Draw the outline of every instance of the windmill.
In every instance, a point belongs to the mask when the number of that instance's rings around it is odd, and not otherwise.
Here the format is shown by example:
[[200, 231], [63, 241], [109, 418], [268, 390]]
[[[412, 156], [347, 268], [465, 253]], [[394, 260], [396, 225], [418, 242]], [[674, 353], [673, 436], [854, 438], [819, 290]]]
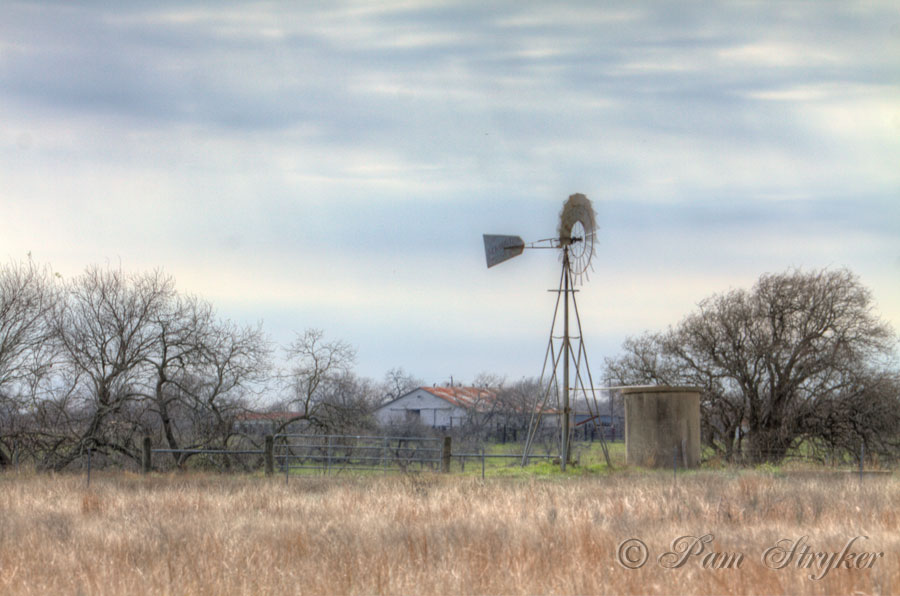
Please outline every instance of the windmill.
[[[483, 235], [487, 268], [489, 268], [522, 254], [525, 249], [553, 249], [559, 251], [562, 268], [558, 290], [556, 304], [540, 380], [542, 390], [541, 403], [533, 408], [522, 462], [526, 462], [551, 395], [555, 396], [556, 405], [560, 414], [560, 467], [563, 472], [570, 459], [570, 441], [572, 432], [571, 409], [571, 392], [580, 393], [584, 397], [589, 409], [590, 421], [597, 425], [600, 419], [596, 395], [589, 367], [575, 295], [578, 291], [574, 286], [583, 284], [591, 267], [596, 233], [596, 216], [590, 201], [582, 194], [573, 194], [566, 201], [560, 214], [556, 236], [525, 244], [520, 236], [504, 235]], [[608, 466], [610, 461], [601, 426], [600, 439]], [[570, 313], [574, 313], [577, 335], [571, 335]], [[562, 329], [559, 336], [557, 328], [561, 325]]]

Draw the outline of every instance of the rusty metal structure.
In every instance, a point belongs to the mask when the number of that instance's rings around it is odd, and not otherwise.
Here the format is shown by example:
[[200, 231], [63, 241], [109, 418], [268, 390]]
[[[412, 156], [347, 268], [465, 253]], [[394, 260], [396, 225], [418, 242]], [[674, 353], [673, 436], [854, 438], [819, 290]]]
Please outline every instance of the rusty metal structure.
[[[548, 412], [547, 405], [553, 395], [559, 412], [560, 429], [559, 438], [560, 467], [563, 472], [571, 461], [572, 411], [572, 394], [581, 395], [587, 403], [593, 423], [598, 426], [600, 420], [598, 404], [583, 338], [581, 323], [576, 300], [577, 286], [586, 280], [591, 266], [597, 229], [595, 212], [589, 200], [582, 194], [573, 194], [566, 201], [560, 214], [556, 236], [525, 244], [520, 236], [502, 235], [483, 235], [487, 267], [492, 267], [523, 253], [526, 248], [556, 249], [560, 253], [561, 271], [558, 289], [552, 291], [558, 294], [540, 380], [542, 389], [541, 402], [533, 408], [523, 456], [523, 464], [527, 460], [542, 418]], [[608, 465], [610, 463], [608, 451], [601, 428], [601, 444]], [[571, 324], [574, 317], [574, 333]]]

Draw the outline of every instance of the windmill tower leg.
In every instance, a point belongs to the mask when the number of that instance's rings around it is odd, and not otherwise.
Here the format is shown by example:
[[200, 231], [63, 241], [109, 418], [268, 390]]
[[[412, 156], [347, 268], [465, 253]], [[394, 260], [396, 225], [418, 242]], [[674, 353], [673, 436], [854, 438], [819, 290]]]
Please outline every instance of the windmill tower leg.
[[[571, 461], [571, 407], [570, 403], [571, 379], [570, 365], [575, 359], [571, 345], [570, 330], [570, 299], [575, 309], [576, 319], [578, 314], [574, 299], [575, 290], [572, 286], [567, 252], [564, 251], [563, 263], [557, 296], [557, 300], [541, 377], [541, 384], [546, 386], [542, 392], [543, 398], [533, 409], [521, 465], [526, 465], [534, 439], [541, 425], [542, 415], [545, 411], [552, 392], [555, 396], [557, 412], [560, 416], [559, 443], [559, 455], [561, 471], [565, 471], [567, 466]], [[560, 301], [562, 301], [562, 337], [555, 336], [560, 312]], [[555, 348], [554, 339], [562, 339], [559, 351]], [[578, 367], [576, 363], [576, 377], [580, 378]], [[560, 365], [562, 365], [562, 372], [560, 380]]]
[[569, 277], [568, 248], [565, 248], [563, 259], [564, 295], [564, 314], [563, 321], [564, 327], [562, 353], [563, 363], [563, 393], [561, 437], [560, 470], [565, 472], [569, 456], [570, 405], [569, 400], [569, 392], [570, 382], [569, 378], [570, 348], [569, 323], [569, 294], [570, 290]]

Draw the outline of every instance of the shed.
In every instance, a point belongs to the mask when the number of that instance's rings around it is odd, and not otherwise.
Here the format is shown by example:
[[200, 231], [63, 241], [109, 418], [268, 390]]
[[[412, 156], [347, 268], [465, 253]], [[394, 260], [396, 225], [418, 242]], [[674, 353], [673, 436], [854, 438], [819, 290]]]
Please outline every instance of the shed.
[[480, 412], [488, 410], [496, 399], [496, 391], [467, 387], [419, 387], [377, 408], [374, 413], [376, 420], [383, 425], [410, 423], [418, 423], [437, 429], [447, 430], [462, 425], [473, 412]]
[[678, 465], [686, 467], [697, 467], [700, 461], [700, 389], [695, 387], [637, 386], [621, 388], [625, 406], [625, 424], [626, 460], [628, 464], [655, 467], [671, 465], [674, 457]]

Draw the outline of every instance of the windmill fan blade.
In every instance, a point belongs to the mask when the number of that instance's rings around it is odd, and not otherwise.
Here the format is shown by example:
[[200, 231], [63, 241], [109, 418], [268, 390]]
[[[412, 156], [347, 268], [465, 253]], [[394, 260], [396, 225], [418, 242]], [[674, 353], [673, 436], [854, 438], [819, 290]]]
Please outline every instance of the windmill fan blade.
[[589, 267], [594, 253], [594, 244], [596, 233], [596, 215], [590, 202], [585, 195], [577, 193], [570, 196], [566, 202], [560, 215], [560, 220], [558, 230], [560, 243], [570, 258], [569, 263], [570, 269], [577, 283], [583, 281], [582, 277]]
[[489, 268], [500, 263], [522, 254], [524, 247], [524, 242], [521, 237], [508, 235], [493, 235], [483, 234], [487, 267]]
[[576, 222], [580, 222], [583, 226], [584, 236], [592, 236], [595, 232], [596, 228], [596, 224], [595, 220], [596, 216], [591, 203], [586, 196], [580, 193], [577, 193], [570, 196], [566, 202], [560, 215], [560, 220], [558, 230], [559, 237], [564, 245], [569, 244], [572, 228]]

